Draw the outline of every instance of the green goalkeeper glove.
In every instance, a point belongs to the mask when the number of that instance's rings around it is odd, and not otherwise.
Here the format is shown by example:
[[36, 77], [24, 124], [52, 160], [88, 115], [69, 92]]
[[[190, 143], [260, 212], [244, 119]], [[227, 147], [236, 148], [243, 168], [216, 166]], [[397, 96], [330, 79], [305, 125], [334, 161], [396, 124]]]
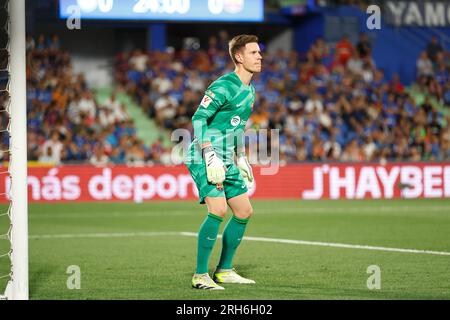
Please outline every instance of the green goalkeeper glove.
[[248, 161], [247, 157], [243, 154], [238, 156], [237, 160], [237, 164], [238, 168], [246, 183], [248, 189], [249, 189], [253, 188], [254, 184], [254, 178], [251, 166]]

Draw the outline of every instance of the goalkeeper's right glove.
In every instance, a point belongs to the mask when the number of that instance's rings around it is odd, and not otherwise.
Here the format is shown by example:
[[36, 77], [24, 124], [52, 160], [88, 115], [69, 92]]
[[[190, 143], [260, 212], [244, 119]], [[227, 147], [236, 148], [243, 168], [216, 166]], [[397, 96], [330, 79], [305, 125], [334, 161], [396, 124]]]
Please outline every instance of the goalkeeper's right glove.
[[210, 145], [202, 149], [203, 157], [205, 161], [207, 174], [207, 179], [210, 183], [215, 184], [221, 184], [225, 179], [225, 166], [223, 162], [216, 154], [212, 146]]

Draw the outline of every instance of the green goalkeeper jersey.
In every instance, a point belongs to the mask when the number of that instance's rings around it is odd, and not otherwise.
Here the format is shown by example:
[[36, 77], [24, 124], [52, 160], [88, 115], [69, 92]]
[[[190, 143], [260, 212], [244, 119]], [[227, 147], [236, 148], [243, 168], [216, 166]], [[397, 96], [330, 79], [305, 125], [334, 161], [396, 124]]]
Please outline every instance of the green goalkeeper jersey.
[[222, 159], [225, 164], [233, 163], [234, 155], [235, 150], [241, 151], [244, 146], [244, 136], [245, 126], [249, 118], [252, 111], [255, 98], [255, 90], [253, 86], [243, 84], [235, 72], [231, 72], [222, 76], [215, 81], [208, 87], [200, 104], [192, 119], [195, 137], [188, 150], [185, 161], [187, 164], [192, 163], [202, 163], [202, 158], [200, 145], [206, 142], [210, 141], [218, 157]]

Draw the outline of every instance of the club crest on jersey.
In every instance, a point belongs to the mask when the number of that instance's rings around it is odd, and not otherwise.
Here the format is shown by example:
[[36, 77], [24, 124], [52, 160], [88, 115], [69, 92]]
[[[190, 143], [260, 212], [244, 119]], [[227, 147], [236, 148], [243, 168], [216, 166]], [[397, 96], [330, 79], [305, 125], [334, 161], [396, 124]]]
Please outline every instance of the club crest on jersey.
[[205, 95], [204, 96], [200, 104], [202, 107], [207, 108], [210, 104], [212, 100], [209, 96]]
[[235, 127], [240, 124], [241, 120], [239, 116], [234, 116], [231, 120], [230, 122], [233, 127]]

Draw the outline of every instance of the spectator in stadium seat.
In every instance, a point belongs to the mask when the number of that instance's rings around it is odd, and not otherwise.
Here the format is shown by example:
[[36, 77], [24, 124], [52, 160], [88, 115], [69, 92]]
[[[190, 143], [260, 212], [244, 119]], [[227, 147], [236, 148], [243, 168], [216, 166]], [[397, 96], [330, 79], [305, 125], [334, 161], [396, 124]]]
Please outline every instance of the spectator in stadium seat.
[[48, 49], [54, 53], [55, 53], [61, 49], [61, 43], [59, 38], [58, 35], [54, 34], [53, 34], [48, 41]]
[[366, 61], [363, 64], [362, 73], [361, 73], [363, 80], [367, 83], [372, 83], [374, 78], [374, 74], [373, 69], [374, 69], [370, 63]]
[[326, 93], [327, 88], [326, 87], [329, 82], [330, 78], [330, 75], [328, 69], [323, 65], [320, 64], [315, 67], [314, 72], [310, 80], [311, 84], [313, 84], [317, 89], [318, 93], [322, 94], [321, 95]]
[[138, 141], [134, 141], [131, 147], [126, 150], [125, 157], [126, 164], [129, 166], [142, 166], [145, 164], [145, 160], [146, 158], [145, 153]]
[[89, 163], [94, 166], [98, 167], [102, 167], [107, 166], [110, 162], [109, 158], [105, 153], [104, 147], [103, 147], [102, 143], [97, 143], [94, 148], [93, 154], [92, 155], [89, 160]]
[[268, 128], [269, 124], [269, 114], [267, 111], [267, 102], [263, 99], [261, 99], [265, 101], [261, 103], [259, 107], [255, 109], [251, 116], [249, 120], [251, 127], [257, 130], [261, 129], [265, 129]]
[[421, 153], [416, 146], [414, 146], [410, 148], [410, 155], [408, 159], [410, 161], [420, 161], [422, 158]]
[[36, 45], [36, 51], [39, 53], [43, 53], [47, 48], [47, 42], [44, 34], [40, 34], [38, 37], [38, 39]]
[[[40, 143], [38, 134], [33, 130], [28, 129], [27, 132], [27, 155], [29, 160], [38, 160], [40, 153], [40, 147], [41, 143]], [[4, 150], [2, 149], [0, 149], [0, 150]]]
[[354, 50], [353, 44], [350, 41], [347, 35], [344, 35], [341, 39], [336, 45], [336, 49], [338, 59], [341, 64], [345, 66], [352, 55]]
[[193, 68], [198, 71], [204, 73], [210, 72], [211, 68], [211, 64], [208, 56], [206, 52], [202, 50], [200, 50], [195, 53], [194, 58], [192, 65], [192, 69]]
[[389, 84], [389, 85], [391, 92], [395, 92], [397, 94], [403, 94], [404, 90], [404, 86], [401, 82], [399, 75], [396, 72], [394, 75], [393, 73], [392, 79]]
[[279, 63], [278, 64], [278, 61], [272, 63], [268, 65], [266, 72], [265, 70], [265, 75], [264, 77], [265, 81], [270, 81], [275, 87], [279, 89], [279, 86], [284, 76]]
[[367, 33], [360, 33], [358, 42], [356, 48], [358, 53], [361, 58], [361, 59], [365, 59], [366, 57], [370, 57], [371, 53], [371, 46]]
[[67, 114], [68, 117], [71, 122], [77, 125], [81, 123], [81, 118], [80, 113], [81, 115], [80, 105], [81, 97], [80, 99], [79, 95], [74, 95], [74, 96], [69, 104]]
[[323, 153], [326, 160], [337, 161], [340, 159], [342, 151], [341, 145], [336, 141], [336, 137], [334, 133], [333, 133], [328, 140], [324, 142], [323, 149]]
[[431, 40], [427, 46], [426, 51], [430, 60], [433, 62], [436, 62], [436, 59], [438, 54], [443, 52], [444, 51], [442, 45], [441, 45], [437, 36], [432, 36]]
[[291, 162], [295, 160], [297, 153], [297, 151], [294, 137], [289, 133], [287, 134], [286, 134], [284, 143], [280, 146], [280, 150], [285, 156], [285, 160], [289, 162]]
[[370, 135], [365, 138], [365, 141], [362, 147], [362, 151], [364, 156], [364, 159], [367, 161], [373, 161], [375, 157], [378, 147], [376, 143], [375, 143], [372, 135]]
[[436, 80], [440, 86], [444, 86], [450, 79], [449, 72], [449, 68], [444, 61], [443, 61], [436, 65], [435, 72], [435, 76]]
[[116, 118], [112, 110], [107, 107], [100, 107], [98, 117], [99, 123], [103, 129], [113, 125], [115, 123], [116, 119]]
[[42, 150], [38, 159], [39, 162], [44, 163], [51, 163], [57, 165], [59, 164], [53, 154], [53, 149], [49, 146], [48, 146]]
[[285, 128], [286, 121], [285, 117], [285, 113], [281, 110], [279, 110], [273, 114], [269, 119], [268, 125], [270, 129], [277, 129], [281, 131], [282, 130]]
[[406, 137], [402, 137], [398, 142], [394, 144], [393, 149], [394, 156], [397, 161], [401, 161], [401, 160], [409, 157], [410, 155], [410, 151], [407, 139]]
[[212, 59], [211, 61], [213, 65], [213, 68], [218, 72], [223, 72], [227, 66], [228, 62], [227, 57], [227, 53], [224, 51], [219, 51]]
[[117, 148], [113, 148], [111, 152], [111, 155], [109, 156], [111, 163], [118, 165], [119, 164], [125, 164], [126, 159], [125, 158], [125, 154], [124, 150]]
[[107, 97], [101, 105], [101, 106], [109, 109], [114, 112], [116, 110], [120, 108], [120, 102], [117, 98], [117, 96], [116, 92], [114, 92], [109, 96]]
[[165, 72], [161, 71], [159, 72], [158, 73], [156, 79], [153, 80], [152, 84], [159, 94], [161, 95], [168, 92], [172, 87], [172, 83], [168, 77], [167, 76]]
[[[287, 105], [289, 111], [294, 113], [298, 111], [304, 107], [303, 103], [300, 98], [297, 94], [294, 94], [288, 103], [288, 107]], [[293, 90], [289, 90], [289, 92], [294, 92]]]
[[131, 118], [127, 110], [127, 106], [124, 104], [119, 104], [119, 108], [115, 109], [113, 113], [113, 116], [115, 120], [115, 122], [127, 121]]
[[59, 134], [57, 131], [53, 131], [49, 139], [45, 141], [41, 148], [40, 156], [39, 157], [39, 161], [44, 160], [46, 161], [44, 162], [51, 162], [56, 164], [60, 164], [61, 162], [61, 157], [62, 153], [63, 145], [60, 140]]
[[443, 102], [448, 109], [450, 106], [450, 81], [448, 81], [445, 85], [444, 89], [443, 90]]
[[52, 100], [56, 102], [57, 107], [60, 109], [65, 109], [68, 103], [69, 99], [69, 92], [67, 88], [61, 83], [60, 83], [56, 85], [52, 95]]
[[84, 143], [78, 150], [75, 154], [75, 159], [79, 162], [83, 162], [88, 161], [92, 154], [92, 152], [91, 147], [89, 143]]
[[192, 116], [189, 116], [186, 106], [182, 104], [177, 110], [177, 112], [174, 118], [173, 124], [173, 128], [175, 129], [182, 128], [186, 128], [189, 124], [191, 117]]
[[207, 53], [211, 61], [217, 55], [219, 51], [218, 45], [218, 41], [216, 36], [210, 36], [208, 40], [208, 44]]
[[227, 31], [225, 30], [220, 30], [219, 33], [219, 37], [217, 46], [220, 51], [227, 52], [229, 48], [228, 46], [229, 42], [229, 35]]
[[315, 62], [322, 64], [327, 64], [327, 62], [330, 58], [330, 50], [328, 46], [322, 37], [318, 37], [311, 47], [312, 58], [313, 58]]
[[353, 139], [345, 148], [342, 154], [342, 160], [345, 161], [355, 162], [360, 161], [364, 159], [364, 157], [358, 145], [357, 139]]
[[181, 103], [183, 98], [183, 94], [185, 89], [183, 81], [183, 78], [180, 76], [176, 76], [173, 80], [172, 84], [172, 88], [168, 91], [170, 97], [174, 98], [179, 103]]
[[434, 72], [433, 71], [433, 65], [431, 60], [430, 60], [426, 51], [423, 51], [420, 55], [419, 59], [417, 61], [417, 65], [416, 63], [417, 68], [417, 72], [419, 77], [423, 76], [428, 77], [429, 77], [433, 76]]
[[318, 110], [319, 114], [323, 111], [323, 106], [322, 99], [321, 95], [316, 92], [318, 91], [313, 91], [311, 95], [308, 99], [305, 104], [305, 111], [308, 113], [313, 113]]
[[26, 50], [27, 52], [35, 50], [36, 45], [35, 41], [32, 36], [28, 35], [26, 37]]
[[149, 153], [150, 151], [150, 158], [155, 161], [159, 161], [160, 157], [163, 152], [164, 148], [162, 141], [162, 140], [159, 136], [152, 144]]
[[441, 161], [443, 160], [450, 159], [450, 140], [442, 139], [440, 142], [440, 150], [441, 150], [439, 159], [437, 159]]
[[129, 60], [129, 63], [132, 69], [140, 73], [144, 73], [145, 72], [147, 67], [147, 63], [149, 59], [148, 56], [139, 49], [133, 51]]
[[355, 75], [358, 76], [362, 75], [363, 69], [363, 62], [361, 58], [360, 57], [360, 53], [359, 55], [358, 51], [353, 51], [352, 56], [348, 59], [346, 67]]
[[188, 73], [188, 78], [186, 84], [187, 88], [188, 88], [195, 92], [200, 92], [205, 89], [205, 84], [203, 80], [199, 77], [199, 73], [197, 70], [193, 70]]
[[91, 122], [95, 117], [97, 112], [97, 108], [95, 100], [94, 100], [92, 92], [88, 91], [86, 91], [82, 94], [82, 98], [79, 102], [78, 107], [80, 111], [80, 113], [84, 113]]
[[36, 92], [36, 98], [40, 101], [46, 103], [50, 103], [52, 100], [52, 95], [51, 91], [49, 87], [45, 82], [46, 81], [41, 80], [38, 85]]
[[192, 117], [196, 110], [198, 105], [198, 101], [202, 100], [201, 99], [198, 92], [195, 92], [189, 89], [186, 89], [183, 94], [182, 105], [186, 107], [187, 109], [187, 113], [189, 117]]
[[178, 103], [177, 100], [169, 96], [169, 95], [166, 91], [155, 103], [155, 110], [156, 114], [155, 119], [160, 126], [167, 128], [171, 128], [171, 122], [175, 116], [177, 112]]
[[372, 83], [370, 85], [374, 87], [372, 88], [384, 90], [384, 88], [383, 88], [386, 84], [386, 80], [385, 78], [384, 71], [379, 69], [376, 69], [374, 74], [374, 78]]
[[261, 93], [261, 97], [262, 97], [269, 102], [268, 103], [272, 104], [277, 102], [279, 95], [279, 91], [277, 90], [275, 82], [271, 80], [268, 80], [266, 84], [266, 89], [265, 91]]

